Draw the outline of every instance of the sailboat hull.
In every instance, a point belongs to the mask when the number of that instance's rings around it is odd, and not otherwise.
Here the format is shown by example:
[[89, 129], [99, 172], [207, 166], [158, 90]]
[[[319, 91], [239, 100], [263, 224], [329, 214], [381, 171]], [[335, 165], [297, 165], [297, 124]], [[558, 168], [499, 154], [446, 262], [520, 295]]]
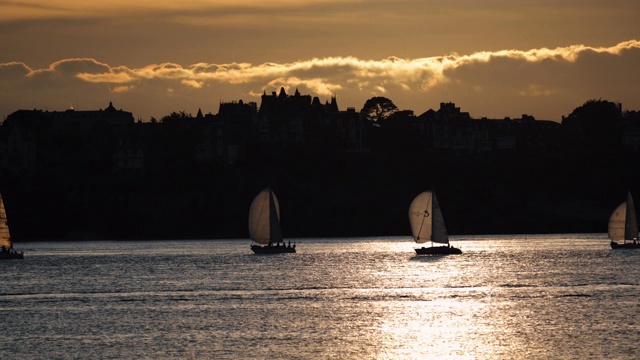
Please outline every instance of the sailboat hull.
[[21, 251], [20, 253], [16, 252], [0, 252], [0, 260], [19, 259], [24, 259], [24, 255]]
[[269, 245], [262, 246], [258, 245], [251, 245], [251, 250], [256, 254], [269, 254], [292, 253], [296, 253], [295, 245], [284, 245], [279, 246]]
[[462, 251], [458, 248], [446, 246], [435, 246], [431, 247], [424, 247], [416, 249], [415, 250], [418, 255], [443, 255], [462, 254]]
[[610, 245], [612, 249], [640, 249], [640, 243], [635, 242], [631, 243], [624, 243], [620, 244], [613, 241], [611, 241]]

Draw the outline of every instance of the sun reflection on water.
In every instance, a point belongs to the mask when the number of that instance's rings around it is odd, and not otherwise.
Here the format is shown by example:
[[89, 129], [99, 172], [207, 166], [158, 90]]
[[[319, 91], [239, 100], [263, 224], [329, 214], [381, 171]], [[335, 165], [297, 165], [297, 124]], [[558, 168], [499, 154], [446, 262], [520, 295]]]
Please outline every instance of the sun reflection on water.
[[37, 358], [45, 353], [51, 358], [201, 358], [236, 359], [570, 359], [600, 358], [633, 359], [640, 357], [640, 307], [637, 300], [640, 292], [638, 252], [612, 252], [605, 237], [577, 235], [572, 237], [547, 235], [522, 239], [515, 237], [455, 238], [464, 253], [458, 256], [417, 257], [410, 239], [339, 239], [299, 241], [299, 254], [263, 257], [250, 254], [246, 242], [181, 242], [182, 253], [167, 252], [167, 242], [123, 243], [116, 252], [103, 244], [83, 244], [82, 251], [74, 250], [73, 244], [36, 244], [27, 262], [2, 264], [15, 278], [0, 285], [0, 291], [7, 341], [0, 348], [0, 355], [8, 354], [23, 358]]

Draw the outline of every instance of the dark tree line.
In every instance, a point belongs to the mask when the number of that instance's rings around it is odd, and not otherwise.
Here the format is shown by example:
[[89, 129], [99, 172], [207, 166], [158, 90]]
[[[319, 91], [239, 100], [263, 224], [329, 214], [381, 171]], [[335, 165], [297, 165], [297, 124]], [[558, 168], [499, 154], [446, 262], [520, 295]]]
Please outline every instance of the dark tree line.
[[2, 173], [0, 185], [6, 201], [16, 240], [68, 238], [90, 239], [247, 238], [247, 211], [253, 196], [266, 186], [272, 187], [280, 199], [284, 235], [290, 237], [409, 235], [407, 209], [414, 196], [427, 189], [436, 189], [451, 234], [569, 232], [605, 232], [609, 213], [623, 200], [628, 189], [637, 197], [640, 193], [637, 183], [640, 173], [637, 150], [621, 147], [619, 139], [638, 127], [638, 112], [622, 112], [616, 104], [592, 99], [573, 111], [562, 122], [563, 146], [544, 151], [464, 152], [444, 151], [414, 146], [418, 135], [413, 127], [418, 117], [410, 110], [400, 110], [386, 97], [368, 99], [360, 112], [366, 119], [362, 135], [370, 152], [347, 152], [317, 143], [296, 143], [281, 147], [250, 143], [245, 158], [236, 163], [203, 168], [194, 162], [192, 147], [198, 136], [196, 119], [185, 111], [172, 113], [155, 122], [144, 124], [128, 135], [126, 144], [142, 143], [146, 149], [147, 171], [143, 174], [115, 173], [109, 170], [112, 159], [109, 150], [117, 138], [103, 125], [91, 129], [89, 137], [69, 136], [63, 139], [52, 139], [43, 128], [33, 128], [49, 165], [32, 174], [16, 176]]

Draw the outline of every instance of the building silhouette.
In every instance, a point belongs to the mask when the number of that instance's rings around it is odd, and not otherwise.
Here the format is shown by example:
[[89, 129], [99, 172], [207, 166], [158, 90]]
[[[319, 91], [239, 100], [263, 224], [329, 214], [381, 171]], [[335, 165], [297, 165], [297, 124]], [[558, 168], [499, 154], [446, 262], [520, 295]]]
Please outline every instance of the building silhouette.
[[410, 110], [397, 110], [376, 122], [351, 107], [341, 111], [335, 96], [326, 101], [296, 91], [288, 95], [283, 87], [277, 92], [263, 93], [259, 103], [241, 101], [220, 102], [217, 114], [175, 112], [149, 122], [136, 122], [130, 112], [116, 109], [111, 102], [105, 109], [83, 111], [72, 109], [62, 111], [18, 110], [7, 117], [0, 127], [0, 187], [11, 215], [15, 239], [62, 238], [202, 238], [246, 236], [246, 210], [253, 194], [268, 185], [277, 189], [283, 206], [290, 206], [288, 231], [294, 236], [398, 235], [405, 232], [407, 202], [426, 188], [437, 188], [444, 208], [449, 208], [452, 233], [538, 231], [600, 231], [617, 199], [615, 195], [640, 190], [635, 184], [640, 171], [635, 161], [640, 150], [640, 112], [622, 110], [621, 104], [592, 99], [563, 118], [562, 123], [535, 119], [532, 115], [503, 119], [475, 118], [450, 101], [417, 116]]

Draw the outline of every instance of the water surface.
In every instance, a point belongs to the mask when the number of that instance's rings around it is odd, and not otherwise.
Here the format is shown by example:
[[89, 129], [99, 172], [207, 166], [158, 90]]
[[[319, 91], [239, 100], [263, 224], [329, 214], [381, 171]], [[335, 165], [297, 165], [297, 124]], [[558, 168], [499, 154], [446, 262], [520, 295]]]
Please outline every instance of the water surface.
[[27, 255], [24, 261], [1, 261], [0, 268], [5, 275], [0, 285], [0, 315], [3, 319], [0, 358], [30, 359], [143, 358], [224, 359], [286, 358], [291, 359], [406, 359], [429, 358], [464, 359], [600, 359], [604, 358], [631, 359], [640, 357], [640, 251], [611, 251], [605, 234], [573, 234], [567, 235], [453, 236], [454, 246], [463, 248], [463, 255], [435, 257], [416, 257], [409, 237], [328, 239], [298, 239], [298, 254], [255, 255], [250, 252], [248, 240], [24, 243], [15, 245]]

